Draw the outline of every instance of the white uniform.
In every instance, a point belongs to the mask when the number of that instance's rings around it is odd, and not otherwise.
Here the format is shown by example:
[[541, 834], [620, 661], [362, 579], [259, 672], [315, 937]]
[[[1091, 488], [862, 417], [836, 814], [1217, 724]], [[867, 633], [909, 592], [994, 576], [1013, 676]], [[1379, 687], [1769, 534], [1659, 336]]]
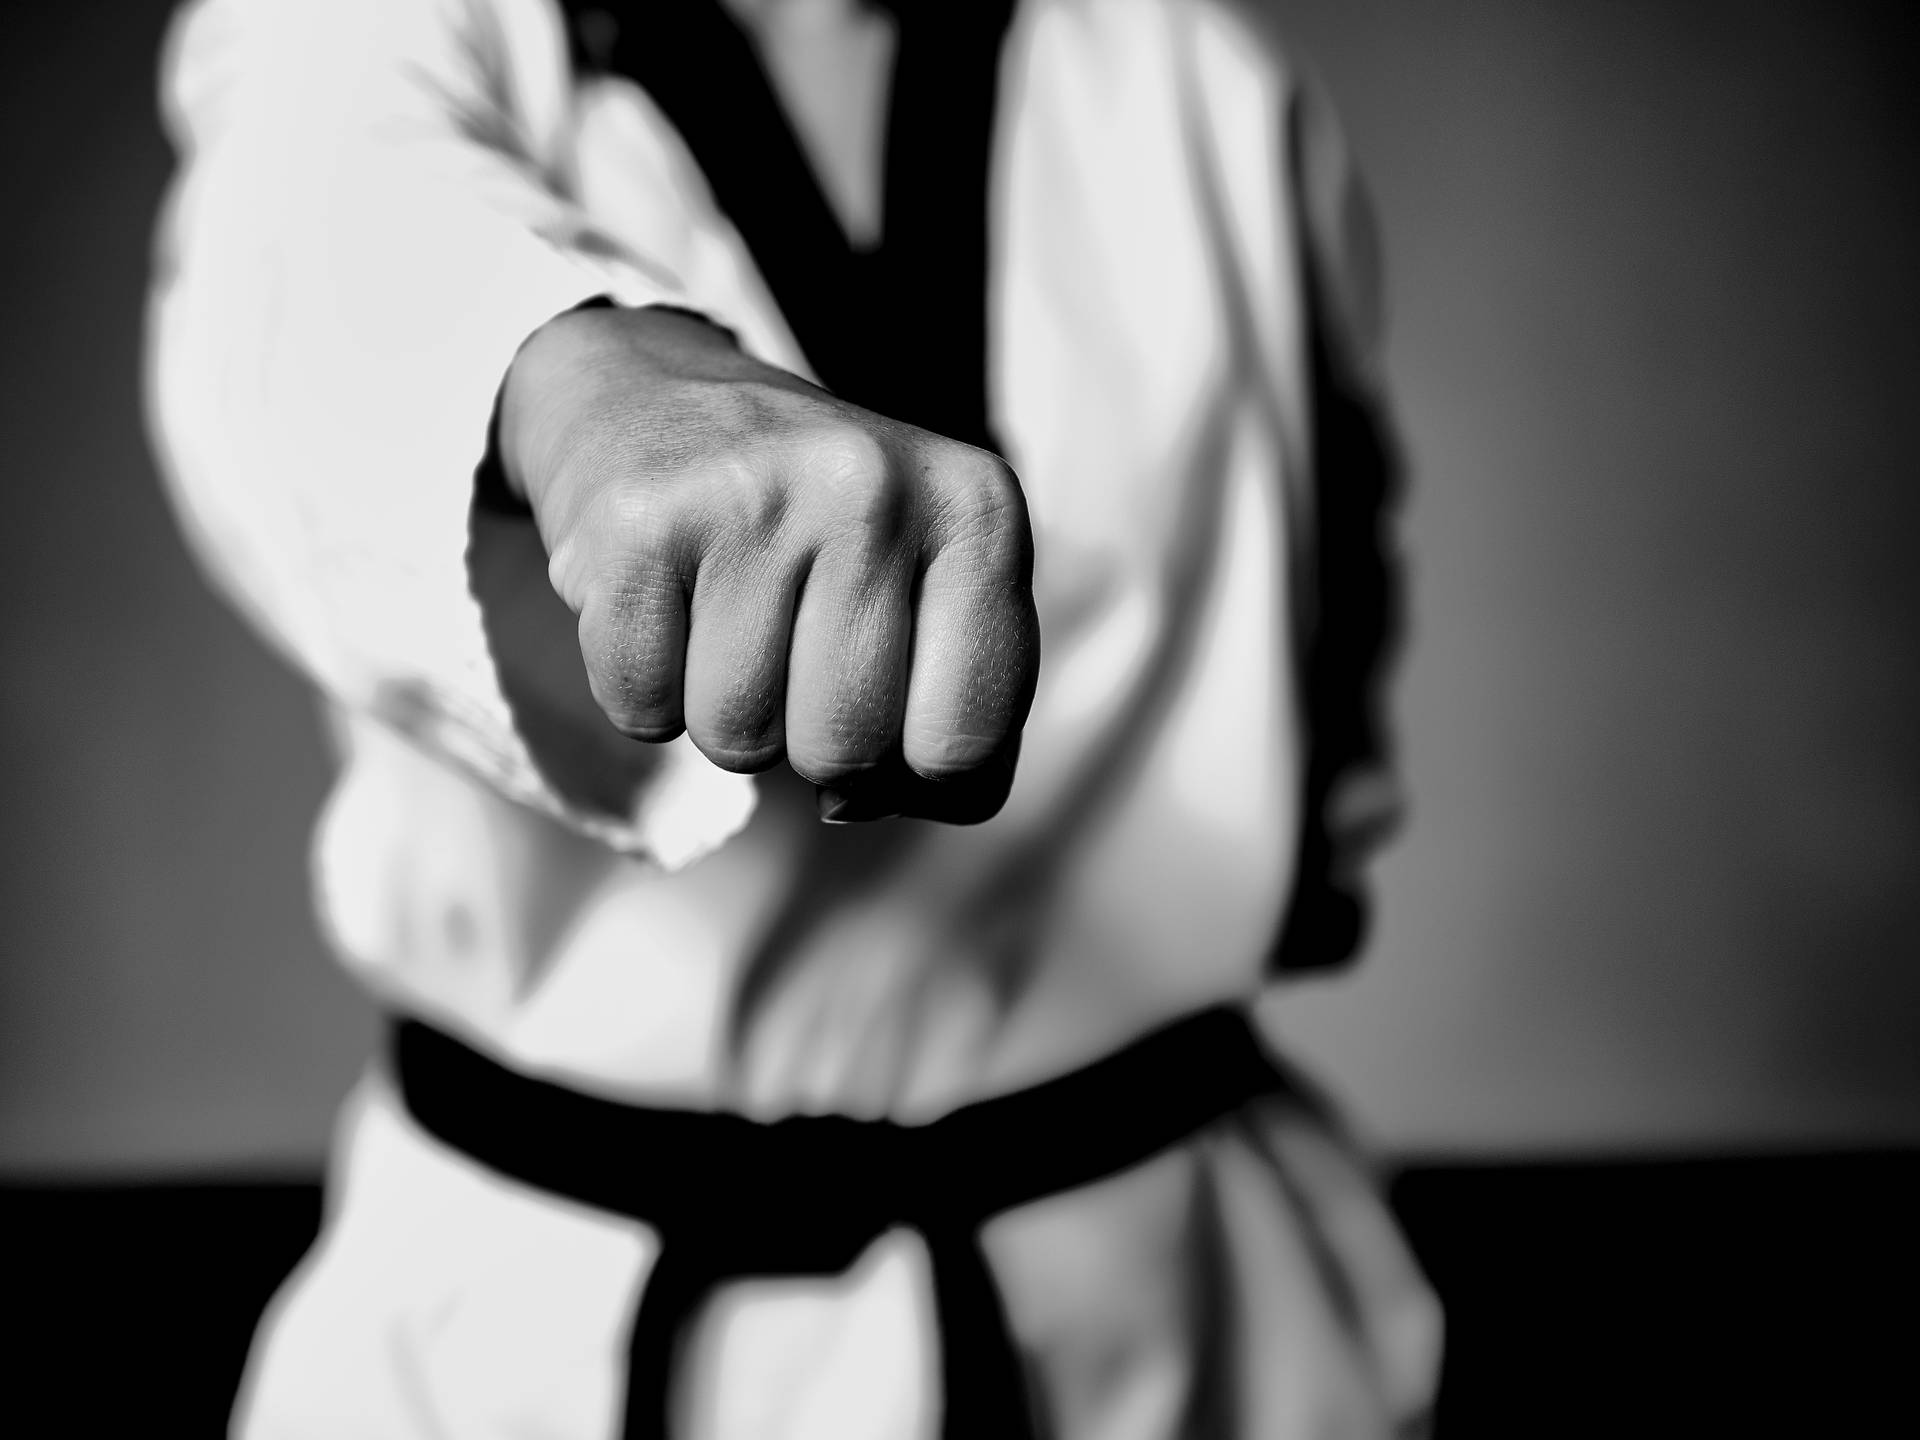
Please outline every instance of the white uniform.
[[[519, 342], [549, 317], [595, 295], [702, 310], [766, 359], [806, 374], [808, 362], [673, 128], [630, 82], [573, 75], [559, 14], [546, 0], [202, 0], [173, 32], [165, 99], [184, 163], [164, 226], [151, 329], [150, 408], [175, 500], [212, 574], [337, 707], [346, 759], [315, 841], [319, 907], [339, 952], [376, 992], [517, 1066], [596, 1093], [766, 1116], [805, 1110], [916, 1120], [1072, 1069], [1197, 1006], [1257, 996], [1294, 887], [1305, 766], [1297, 621], [1312, 565], [1313, 447], [1304, 274], [1322, 275], [1333, 346], [1367, 379], [1373, 304], [1364, 221], [1329, 123], [1257, 21], [1226, 0], [1023, 0], [1004, 53], [992, 182], [989, 407], [1033, 512], [1044, 665], [1011, 801], [989, 825], [820, 827], [802, 785], [722, 774], [684, 742], [636, 752], [628, 811], [591, 812], [550, 787], [501, 690], [467, 572], [471, 485], [498, 385]], [[1208, 1433], [1269, 1437], [1399, 1434], [1430, 1403], [1439, 1316], [1358, 1166], [1303, 1106], [1272, 1099], [1115, 1179], [998, 1217], [986, 1244], [1057, 1433], [1074, 1440]], [[420, 1133], [375, 1074], [345, 1112], [326, 1233], [264, 1327], [237, 1424], [246, 1436], [606, 1436], [617, 1412], [622, 1333], [656, 1248], [647, 1228], [503, 1181]], [[686, 1372], [699, 1436], [931, 1436], [940, 1408], [924, 1255], [901, 1231], [841, 1278], [731, 1285], [703, 1325]], [[1359, 773], [1340, 803], [1342, 833], [1368, 834], [1380, 775]]]

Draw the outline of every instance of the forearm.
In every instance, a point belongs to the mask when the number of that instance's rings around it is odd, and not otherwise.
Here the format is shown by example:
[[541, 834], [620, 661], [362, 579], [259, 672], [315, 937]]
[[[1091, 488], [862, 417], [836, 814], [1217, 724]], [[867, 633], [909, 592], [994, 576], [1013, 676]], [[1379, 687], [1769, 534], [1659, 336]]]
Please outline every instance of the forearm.
[[[282, 650], [344, 706], [383, 717], [512, 796], [627, 850], [649, 846], [617, 774], [588, 789], [599, 799], [588, 811], [552, 784], [522, 731], [490, 644], [492, 625], [468, 588], [469, 508], [494, 400], [517, 347], [550, 317], [599, 292], [636, 302], [677, 294], [666, 276], [591, 234], [585, 215], [542, 180], [549, 121], [568, 82], [558, 39], [520, 33], [551, 20], [550, 7], [516, 0], [445, 6], [430, 0], [349, 0], [337, 6], [222, 0], [187, 14], [169, 51], [169, 120], [184, 161], [165, 224], [149, 334], [150, 413], [171, 491], [210, 571]], [[479, 20], [494, 11], [500, 24], [518, 27], [511, 55]], [[496, 67], [508, 66], [511, 84], [487, 85]]]

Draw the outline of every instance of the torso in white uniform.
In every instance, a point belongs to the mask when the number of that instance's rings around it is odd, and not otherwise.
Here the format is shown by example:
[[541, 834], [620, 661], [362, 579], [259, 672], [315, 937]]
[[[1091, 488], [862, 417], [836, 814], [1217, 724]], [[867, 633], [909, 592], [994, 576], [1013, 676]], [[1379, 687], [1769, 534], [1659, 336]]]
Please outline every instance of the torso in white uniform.
[[[1205, 9], [1121, 4], [1110, 21], [1097, 8], [1037, 5], [1023, 19], [1007, 56], [993, 323], [998, 423], [1035, 513], [1044, 674], [1008, 811], [978, 829], [906, 821], [850, 830], [820, 826], [808, 790], [785, 776], [761, 776], [754, 819], [716, 852], [677, 872], [613, 856], [366, 721], [351, 722], [348, 761], [319, 837], [322, 905], [349, 960], [381, 990], [530, 1064], [698, 1104], [922, 1114], [1078, 1064], [1160, 1021], [1211, 1001], [1256, 993], [1290, 888], [1299, 786], [1289, 611], [1290, 520], [1304, 445], [1291, 375], [1229, 372], [1253, 327], [1218, 271], [1223, 177], [1197, 172], [1193, 150], [1216, 142], [1199, 112], [1205, 47], [1243, 42]], [[584, 187], [616, 186], [635, 98], [622, 80], [603, 79], [583, 98]], [[1241, 85], [1247, 120], [1279, 126], [1283, 77], [1223, 48], [1213, 86]], [[687, 194], [695, 248], [731, 245], [725, 222]], [[1265, 209], [1266, 243], [1287, 246], [1285, 208]], [[1264, 327], [1284, 338], [1290, 316], [1267, 314]]]

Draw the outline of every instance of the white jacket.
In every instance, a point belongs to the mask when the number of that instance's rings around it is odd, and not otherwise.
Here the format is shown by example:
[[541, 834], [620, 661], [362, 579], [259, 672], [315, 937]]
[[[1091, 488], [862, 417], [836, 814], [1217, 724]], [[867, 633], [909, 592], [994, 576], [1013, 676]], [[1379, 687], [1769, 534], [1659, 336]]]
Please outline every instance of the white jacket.
[[[1347, 877], [1391, 803], [1375, 735], [1330, 740], [1322, 717], [1366, 709], [1374, 637], [1330, 710], [1319, 695], [1345, 562], [1326, 545], [1333, 423], [1369, 445], [1376, 305], [1368, 228], [1334, 131], [1257, 16], [1225, 0], [1024, 0], [1003, 59], [992, 212], [990, 408], [1033, 513], [1044, 668], [1009, 806], [987, 826], [822, 830], [779, 779], [724, 775], [681, 740], [638, 761], [623, 814], [570, 804], [548, 782], [501, 691], [467, 573], [471, 487], [498, 385], [519, 342], [551, 316], [595, 295], [703, 310], [766, 359], [807, 374], [807, 361], [673, 128], [631, 83], [571, 73], [561, 15], [547, 0], [200, 0], [175, 27], [164, 98], [183, 163], [163, 226], [150, 332], [149, 410], [173, 496], [211, 574], [336, 707], [346, 758], [315, 843], [319, 905], [341, 955], [379, 991], [522, 1067], [605, 1092], [772, 1113], [808, 1108], [915, 1119], [1073, 1067], [1192, 1007], [1257, 995], [1305, 891]], [[1210, 1371], [1190, 1345], [1204, 1228], [1239, 1258], [1215, 1302], [1249, 1360], [1241, 1435], [1387, 1433], [1429, 1398], [1438, 1328], [1430, 1302], [1353, 1164], [1306, 1114], [1267, 1112], [1040, 1216], [1002, 1216], [993, 1249], [1018, 1332], [1039, 1352], [1067, 1436], [1169, 1435]], [[609, 1421], [617, 1333], [652, 1252], [641, 1228], [514, 1191], [413, 1132], [374, 1077], [348, 1112], [333, 1224], [256, 1358], [249, 1434], [597, 1435]], [[897, 1435], [930, 1425], [924, 1281], [905, 1238], [841, 1281], [761, 1286], [709, 1329], [707, 1434]]]

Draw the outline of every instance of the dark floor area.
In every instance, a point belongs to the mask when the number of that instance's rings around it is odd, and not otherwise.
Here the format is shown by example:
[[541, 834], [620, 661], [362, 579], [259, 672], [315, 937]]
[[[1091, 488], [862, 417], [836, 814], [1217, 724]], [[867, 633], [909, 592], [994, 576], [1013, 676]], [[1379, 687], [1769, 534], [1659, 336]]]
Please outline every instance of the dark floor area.
[[[1394, 1183], [1393, 1202], [1449, 1309], [1449, 1355], [1437, 1430], [1440, 1440], [1504, 1436], [1872, 1436], [1910, 1434], [1912, 1374], [1920, 1344], [1919, 1153], [1700, 1161], [1410, 1167]], [[20, 1330], [6, 1348], [11, 1412], [63, 1417], [60, 1434], [218, 1436], [256, 1315], [314, 1235], [321, 1205], [315, 1185], [183, 1184], [128, 1187], [14, 1185], [0, 1187], [4, 1290]]]
[[1916, 1434], [1911, 1396], [1920, 1342], [1920, 1242], [1920, 1154], [1538, 1166], [1414, 1168], [1394, 1186], [1394, 1204], [1448, 1310], [1448, 1355], [1437, 1424], [1439, 1440], [1502, 1436], [1816, 1437], [1834, 1440]]

